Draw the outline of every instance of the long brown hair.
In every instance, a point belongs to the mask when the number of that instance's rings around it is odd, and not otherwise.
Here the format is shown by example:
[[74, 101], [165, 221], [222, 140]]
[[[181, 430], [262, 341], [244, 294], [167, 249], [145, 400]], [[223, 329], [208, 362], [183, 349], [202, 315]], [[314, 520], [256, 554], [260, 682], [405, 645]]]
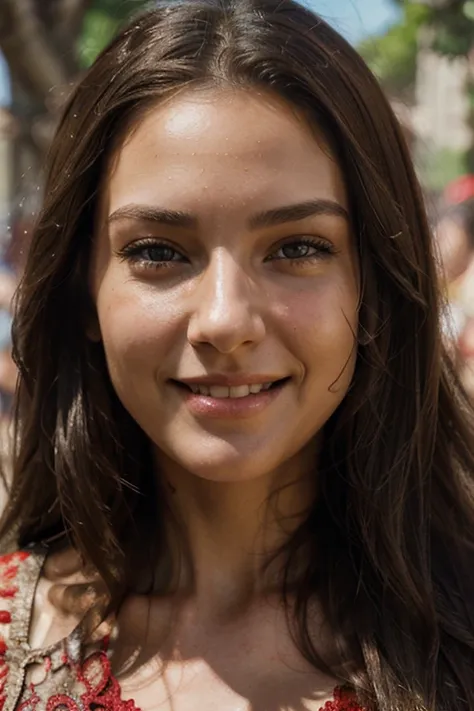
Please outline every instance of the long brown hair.
[[43, 209], [35, 230], [19, 295], [14, 326], [14, 351], [20, 370], [13, 479], [10, 501], [1, 523], [0, 536], [16, 527], [19, 545], [68, 539], [100, 573], [116, 607], [157, 560], [165, 560], [167, 547], [157, 524], [166, 516], [152, 471], [149, 445], [144, 434], [118, 401], [108, 377], [102, 346], [85, 337], [90, 308], [85, 284], [98, 190], [113, 143], [135, 115], [174, 92], [200, 84], [265, 88], [306, 113], [308, 120], [323, 129], [336, 147], [349, 190], [360, 257], [362, 283], [358, 356], [352, 389], [325, 427], [324, 444], [317, 468], [321, 492], [308, 516], [287, 545], [287, 580], [300, 550], [305, 550], [305, 570], [299, 572], [295, 626], [299, 648], [311, 662], [320, 666], [311, 631], [309, 603], [317, 595], [338, 645], [341, 663], [336, 671], [382, 711], [417, 709], [468, 711], [474, 710], [474, 524], [472, 432], [469, 407], [444, 351], [439, 326], [439, 302], [430, 235], [420, 192], [402, 132], [382, 91], [358, 54], [327, 23], [291, 0], [168, 0], [126, 27], [102, 54], [71, 96], [52, 147]]

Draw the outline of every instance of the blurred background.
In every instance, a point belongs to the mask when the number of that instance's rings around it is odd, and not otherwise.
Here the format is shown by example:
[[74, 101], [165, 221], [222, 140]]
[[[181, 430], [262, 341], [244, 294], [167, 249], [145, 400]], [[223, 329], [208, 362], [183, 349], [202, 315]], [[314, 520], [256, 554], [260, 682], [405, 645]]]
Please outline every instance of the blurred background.
[[[474, 0], [304, 0], [307, 4], [335, 27], [360, 51], [382, 84], [402, 124], [423, 187], [437, 249], [442, 261], [448, 307], [445, 319], [446, 336], [452, 346], [467, 387], [474, 396], [474, 212]], [[61, 107], [72, 87], [127, 17], [152, 3], [139, 0], [0, 0], [0, 421], [8, 419], [16, 375], [10, 352], [11, 298], [21, 271], [32, 227], [42, 199], [42, 167]]]

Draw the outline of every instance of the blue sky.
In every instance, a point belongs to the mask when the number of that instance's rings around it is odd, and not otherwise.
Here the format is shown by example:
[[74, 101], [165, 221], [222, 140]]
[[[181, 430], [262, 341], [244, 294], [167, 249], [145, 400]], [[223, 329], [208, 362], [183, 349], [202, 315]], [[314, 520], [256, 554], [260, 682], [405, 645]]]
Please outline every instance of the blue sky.
[[[302, 0], [322, 16], [352, 42], [356, 43], [368, 35], [381, 32], [397, 19], [397, 13], [391, 0]], [[8, 104], [8, 80], [5, 65], [0, 55], [0, 105]]]
[[356, 43], [368, 35], [382, 32], [397, 19], [398, 13], [393, 0], [302, 0], [309, 6], [323, 17], [351, 42]]

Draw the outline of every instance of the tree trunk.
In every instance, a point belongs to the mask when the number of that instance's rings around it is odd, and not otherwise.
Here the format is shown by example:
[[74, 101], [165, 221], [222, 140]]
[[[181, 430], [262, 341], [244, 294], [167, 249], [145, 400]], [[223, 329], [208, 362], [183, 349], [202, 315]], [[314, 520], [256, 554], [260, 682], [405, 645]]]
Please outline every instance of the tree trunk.
[[92, 0], [0, 0], [0, 47], [9, 67], [12, 86], [12, 98], [11, 111], [16, 127], [13, 150], [12, 171], [12, 184], [13, 202], [10, 223], [18, 226], [14, 240], [20, 242], [16, 249], [21, 250], [25, 231], [38, 204], [41, 190], [40, 171], [54, 131], [59, 110], [66, 99], [79, 73], [79, 65], [75, 50], [84, 15]]

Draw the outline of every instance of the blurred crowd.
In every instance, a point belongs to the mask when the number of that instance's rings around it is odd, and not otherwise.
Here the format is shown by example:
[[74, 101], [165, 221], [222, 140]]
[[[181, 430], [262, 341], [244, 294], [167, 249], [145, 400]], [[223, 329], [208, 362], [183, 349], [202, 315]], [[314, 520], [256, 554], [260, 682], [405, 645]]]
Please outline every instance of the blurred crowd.
[[15, 271], [6, 260], [0, 257], [0, 425], [10, 418], [13, 397], [15, 391], [17, 372], [12, 357], [11, 327], [12, 323], [12, 301], [17, 285], [18, 276]]
[[434, 232], [441, 270], [441, 277], [444, 282], [447, 308], [444, 318], [446, 335], [453, 347], [457, 364], [467, 391], [474, 397], [474, 174], [463, 177], [448, 185], [442, 197], [438, 220]]

